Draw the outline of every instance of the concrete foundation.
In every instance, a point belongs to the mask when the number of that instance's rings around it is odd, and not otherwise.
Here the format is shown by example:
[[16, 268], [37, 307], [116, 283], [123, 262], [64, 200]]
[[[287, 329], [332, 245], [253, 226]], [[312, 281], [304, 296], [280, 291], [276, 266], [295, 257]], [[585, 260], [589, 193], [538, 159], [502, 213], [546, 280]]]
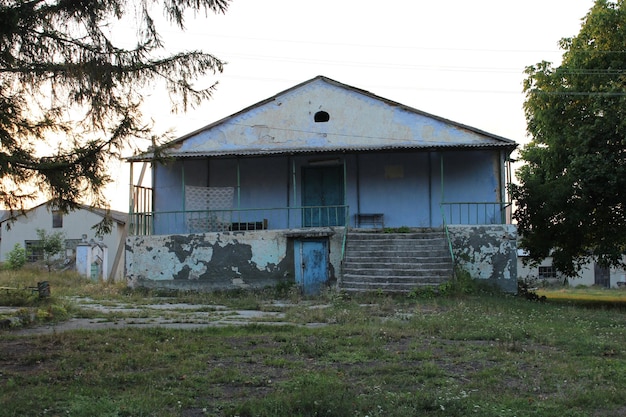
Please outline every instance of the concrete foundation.
[[335, 272], [340, 270], [343, 232], [328, 228], [316, 229], [296, 230], [278, 230], [246, 232], [227, 232], [181, 235], [135, 236], [128, 238], [126, 242], [126, 276], [130, 286], [137, 286], [179, 289], [216, 290], [251, 288], [262, 288], [295, 281], [294, 248], [294, 240], [324, 236], [329, 239], [329, 283], [336, 280]]
[[517, 293], [517, 227], [513, 225], [483, 225], [479, 226], [461, 225], [450, 225], [448, 227], [456, 262], [459, 267], [469, 272], [472, 278], [485, 280], [496, 285], [506, 292]]

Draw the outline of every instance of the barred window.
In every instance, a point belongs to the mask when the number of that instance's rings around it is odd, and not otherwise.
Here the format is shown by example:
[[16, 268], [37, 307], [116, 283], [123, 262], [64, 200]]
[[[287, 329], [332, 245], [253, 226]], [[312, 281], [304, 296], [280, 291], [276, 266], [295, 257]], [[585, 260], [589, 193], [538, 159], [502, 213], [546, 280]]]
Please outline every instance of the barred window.
[[557, 278], [556, 272], [556, 269], [552, 266], [540, 266], [538, 269], [538, 278], [543, 279]]
[[27, 240], [25, 243], [25, 247], [27, 258], [27, 262], [37, 262], [43, 260], [43, 250], [41, 247], [41, 241], [35, 240], [37, 241]]

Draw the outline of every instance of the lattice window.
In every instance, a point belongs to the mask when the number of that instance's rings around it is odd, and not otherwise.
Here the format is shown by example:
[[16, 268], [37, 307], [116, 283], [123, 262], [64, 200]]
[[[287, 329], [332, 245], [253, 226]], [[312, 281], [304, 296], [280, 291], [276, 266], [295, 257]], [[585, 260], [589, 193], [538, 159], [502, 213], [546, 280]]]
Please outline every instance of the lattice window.
[[234, 187], [209, 187], [185, 186], [185, 205], [187, 213], [186, 218], [188, 228], [190, 233], [216, 232], [229, 230], [232, 220], [232, 214], [234, 194]]

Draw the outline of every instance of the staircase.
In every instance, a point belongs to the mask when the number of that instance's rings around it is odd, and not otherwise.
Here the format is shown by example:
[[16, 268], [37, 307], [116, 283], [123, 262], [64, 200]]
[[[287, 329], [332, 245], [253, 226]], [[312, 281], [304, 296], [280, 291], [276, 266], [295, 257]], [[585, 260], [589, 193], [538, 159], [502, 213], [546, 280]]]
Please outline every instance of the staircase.
[[339, 287], [342, 291], [353, 292], [382, 291], [399, 293], [411, 291], [420, 286], [436, 286], [451, 279], [453, 274], [453, 266], [446, 238], [443, 229], [423, 228], [425, 229], [414, 229], [408, 233], [386, 233], [357, 229], [349, 231], [347, 236], [342, 275]]

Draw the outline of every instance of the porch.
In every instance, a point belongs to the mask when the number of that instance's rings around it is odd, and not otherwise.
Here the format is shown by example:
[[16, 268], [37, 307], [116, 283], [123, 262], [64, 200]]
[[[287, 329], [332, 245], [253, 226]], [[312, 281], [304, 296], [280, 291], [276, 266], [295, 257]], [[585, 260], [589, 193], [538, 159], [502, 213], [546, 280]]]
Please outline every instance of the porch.
[[[227, 209], [211, 210], [148, 211], [135, 211], [142, 206], [136, 205], [136, 209], [130, 213], [129, 235], [160, 235], [229, 232], [248, 232], [264, 230], [281, 230], [323, 227], [371, 228], [385, 230], [385, 213], [350, 213], [350, 207], [346, 205]], [[440, 207], [442, 223], [434, 227], [443, 227], [447, 225], [484, 225], [511, 224], [511, 202], [441, 202]], [[135, 187], [135, 195], [151, 193], [151, 189], [144, 187]], [[399, 227], [416, 227], [413, 225], [407, 224]], [[134, 201], [149, 201], [144, 199]]]

